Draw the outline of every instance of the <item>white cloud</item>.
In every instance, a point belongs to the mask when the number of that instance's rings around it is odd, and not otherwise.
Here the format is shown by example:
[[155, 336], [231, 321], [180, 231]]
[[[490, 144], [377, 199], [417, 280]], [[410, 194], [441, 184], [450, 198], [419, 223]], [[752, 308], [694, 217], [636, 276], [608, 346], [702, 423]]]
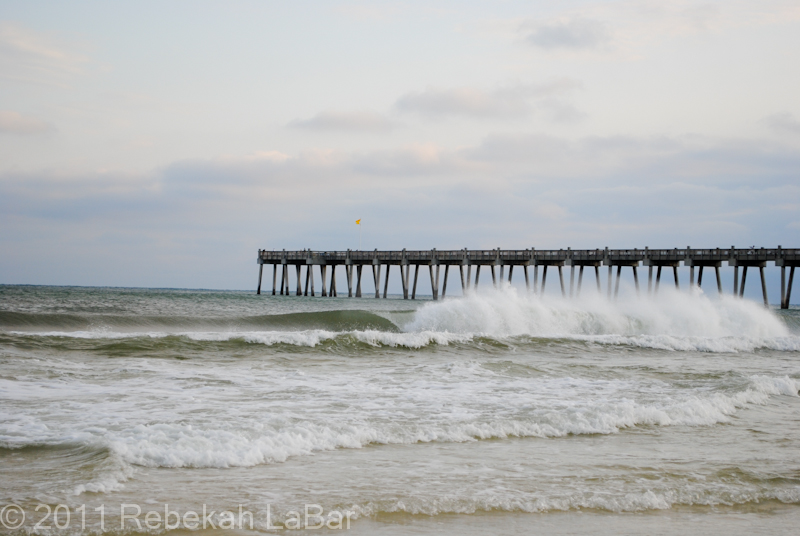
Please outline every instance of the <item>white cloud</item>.
[[[570, 105], [561, 101], [565, 95], [583, 85], [574, 79], [563, 78], [542, 84], [522, 84], [505, 87], [489, 91], [467, 87], [444, 89], [429, 87], [423, 91], [411, 92], [400, 97], [395, 104], [396, 109], [403, 112], [413, 112], [427, 117], [463, 116], [490, 118], [509, 118], [527, 115], [537, 107], [531, 101], [540, 101], [542, 109], [553, 111], [560, 106], [566, 108]], [[559, 117], [556, 113], [553, 117]]]
[[530, 44], [547, 50], [562, 49], [579, 49], [594, 48], [607, 44], [611, 39], [611, 34], [606, 24], [599, 21], [576, 16], [558, 20], [541, 23], [528, 23], [523, 26], [527, 33], [525, 40]]
[[800, 135], [800, 121], [793, 116], [795, 115], [785, 112], [771, 115], [765, 118], [764, 120], [769, 127], [780, 134], [785, 134], [787, 133], [796, 135]]
[[300, 128], [316, 130], [334, 130], [367, 131], [372, 132], [389, 130], [395, 126], [394, 123], [382, 115], [371, 111], [358, 111], [346, 112], [324, 111], [308, 119], [291, 121], [288, 126], [296, 128]]
[[71, 46], [56, 42], [55, 38], [16, 24], [5, 22], [0, 24], [0, 77], [19, 81], [63, 85], [65, 76], [70, 76], [81, 72], [88, 59], [83, 55], [71, 50]]
[[[785, 146], [756, 140], [593, 137], [571, 140], [544, 135], [491, 136], [478, 145], [457, 149], [425, 144], [361, 153], [321, 149], [290, 154], [269, 150], [246, 157], [177, 162], [153, 173], [138, 176], [111, 173], [68, 176], [45, 173], [0, 175], [0, 249], [14, 252], [0, 259], [0, 281], [38, 282], [29, 278], [45, 250], [59, 256], [75, 276], [66, 283], [247, 287], [253, 283], [252, 253], [257, 247], [336, 249], [355, 247], [352, 220], [361, 217], [370, 222], [367, 248], [521, 247], [681, 246], [686, 244], [789, 243], [796, 225], [796, 211], [777, 208], [800, 203], [800, 188], [796, 183], [800, 152]], [[202, 269], [188, 274], [182, 269], [199, 247], [211, 252]], [[135, 267], [110, 268], [119, 255], [137, 259]]]
[[664, 39], [706, 34], [718, 34], [750, 27], [787, 24], [800, 19], [800, 8], [791, 0], [736, 1], [711, 3], [705, 0], [675, 0], [668, 2], [657, 0], [613, 0], [578, 4], [557, 12], [550, 18], [506, 19], [486, 22], [479, 26], [480, 31], [496, 34], [502, 34], [545, 52], [618, 54], [627, 58], [639, 58], [646, 47]]
[[53, 125], [44, 121], [31, 117], [25, 116], [16, 112], [0, 110], [0, 132], [5, 133], [28, 135], [39, 134], [45, 134], [54, 131]]

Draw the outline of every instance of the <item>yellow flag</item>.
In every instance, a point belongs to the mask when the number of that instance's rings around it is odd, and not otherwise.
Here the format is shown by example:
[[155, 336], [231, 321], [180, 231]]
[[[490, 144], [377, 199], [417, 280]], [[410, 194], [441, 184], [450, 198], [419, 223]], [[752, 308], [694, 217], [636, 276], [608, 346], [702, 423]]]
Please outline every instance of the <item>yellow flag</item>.
[[357, 219], [355, 223], [360, 225], [361, 221], [361, 219]]

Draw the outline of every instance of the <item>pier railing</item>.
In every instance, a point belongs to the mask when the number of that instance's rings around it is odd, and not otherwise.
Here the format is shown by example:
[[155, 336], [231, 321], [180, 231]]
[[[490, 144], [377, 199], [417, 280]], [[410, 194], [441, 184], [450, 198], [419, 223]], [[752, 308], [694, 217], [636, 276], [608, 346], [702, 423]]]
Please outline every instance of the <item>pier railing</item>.
[[[585, 267], [593, 267], [599, 291], [600, 285], [599, 266], [608, 266], [608, 296], [612, 295], [612, 270], [617, 267], [616, 281], [613, 294], [617, 297], [622, 267], [632, 268], [637, 292], [639, 291], [638, 266], [648, 266], [648, 293], [657, 293], [663, 268], [672, 268], [675, 286], [680, 289], [677, 269], [681, 264], [690, 267], [690, 287], [695, 285], [695, 268], [699, 269], [697, 284], [701, 286], [704, 268], [714, 268], [718, 290], [722, 294], [720, 271], [723, 262], [734, 268], [734, 295], [743, 296], [748, 267], [759, 268], [764, 302], [768, 304], [764, 271], [769, 261], [781, 268], [781, 308], [788, 308], [795, 268], [800, 264], [800, 248], [778, 248], [724, 248], [706, 249], [684, 248], [662, 249], [596, 249], [574, 250], [570, 248], [555, 250], [526, 249], [508, 250], [497, 249], [469, 250], [411, 250], [365, 251], [259, 250], [257, 260], [260, 267], [257, 294], [261, 293], [263, 265], [273, 264], [273, 295], [276, 294], [278, 265], [282, 266], [280, 294], [289, 294], [289, 266], [294, 266], [297, 273], [297, 295], [310, 295], [315, 296], [312, 273], [313, 266], [319, 266], [323, 282], [322, 296], [337, 296], [335, 274], [337, 266], [345, 265], [349, 296], [353, 297], [353, 271], [356, 275], [355, 297], [361, 297], [361, 276], [364, 265], [372, 266], [375, 296], [379, 297], [381, 269], [385, 266], [384, 298], [386, 296], [391, 266], [399, 266], [404, 297], [415, 298], [420, 266], [429, 266], [433, 298], [438, 299], [440, 267], [444, 266], [443, 298], [445, 294], [450, 265], [459, 267], [462, 289], [465, 293], [477, 287], [482, 265], [490, 267], [493, 284], [498, 285], [496, 267], [501, 281], [504, 276], [504, 268], [508, 266], [508, 281], [511, 282], [514, 266], [522, 267], [527, 288], [531, 290], [528, 268], [533, 267], [533, 292], [544, 292], [548, 267], [557, 267], [562, 294], [566, 296], [562, 267], [571, 266], [569, 296], [579, 296]], [[306, 266], [305, 292], [301, 288], [300, 275], [302, 266]], [[330, 294], [326, 284], [327, 267], [331, 267]], [[410, 266], [415, 266], [413, 287], [409, 284]], [[579, 269], [577, 290], [575, 294], [575, 268]], [[539, 286], [539, 267], [543, 268]], [[473, 266], [475, 271], [474, 283], [472, 279]], [[789, 268], [788, 282], [785, 268]], [[738, 273], [742, 267], [741, 281]], [[653, 271], [656, 270], [654, 286]]]

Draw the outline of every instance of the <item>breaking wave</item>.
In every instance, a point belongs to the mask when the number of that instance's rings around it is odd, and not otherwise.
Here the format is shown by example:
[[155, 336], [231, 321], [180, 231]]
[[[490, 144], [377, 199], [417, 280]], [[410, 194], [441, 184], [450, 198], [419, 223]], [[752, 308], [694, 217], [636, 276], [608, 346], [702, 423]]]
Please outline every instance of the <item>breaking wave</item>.
[[[286, 461], [290, 457], [343, 448], [362, 448], [369, 445], [441, 442], [460, 442], [517, 437], [557, 438], [571, 435], [614, 434], [622, 430], [643, 426], [706, 426], [728, 422], [737, 411], [752, 405], [765, 405], [774, 396], [798, 396], [800, 381], [787, 376], [777, 377], [755, 375], [749, 378], [741, 390], [677, 396], [664, 394], [651, 401], [590, 395], [604, 386], [600, 383], [566, 378], [545, 380], [527, 392], [519, 392], [513, 404], [518, 406], [516, 414], [501, 416], [504, 412], [495, 407], [490, 418], [479, 415], [455, 421], [437, 419], [434, 412], [428, 418], [387, 422], [344, 417], [340, 423], [310, 420], [296, 422], [283, 418], [255, 423], [220, 422], [210, 427], [177, 422], [171, 423], [142, 424], [115, 430], [95, 427], [70, 433], [65, 437], [44, 426], [26, 421], [18, 433], [8, 433], [14, 428], [7, 425], [5, 435], [0, 437], [0, 450], [50, 446], [71, 447], [78, 444], [109, 450], [128, 464], [153, 467], [217, 467], [252, 466]], [[497, 394], [483, 395], [464, 391], [453, 402], [466, 406], [476, 403], [489, 409], [500, 403]], [[438, 399], [430, 399], [425, 387], [417, 394], [433, 407], [441, 403]], [[563, 396], [575, 399], [576, 389], [584, 394], [567, 405], [560, 401]], [[607, 381], [606, 390], [621, 387]], [[542, 399], [542, 393], [548, 393], [548, 398]]]

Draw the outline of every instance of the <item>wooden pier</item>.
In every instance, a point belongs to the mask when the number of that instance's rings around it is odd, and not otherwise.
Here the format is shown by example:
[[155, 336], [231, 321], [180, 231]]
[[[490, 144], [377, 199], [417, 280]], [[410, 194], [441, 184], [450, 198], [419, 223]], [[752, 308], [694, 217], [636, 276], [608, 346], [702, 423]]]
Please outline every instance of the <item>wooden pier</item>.
[[[508, 270], [508, 282], [512, 281], [514, 267], [522, 267], [527, 290], [537, 293], [544, 293], [549, 267], [557, 268], [562, 297], [580, 295], [585, 267], [593, 268], [598, 292], [601, 292], [600, 266], [608, 266], [607, 294], [611, 299], [613, 273], [616, 266], [616, 281], [613, 287], [613, 297], [618, 294], [622, 268], [631, 268], [637, 293], [640, 289], [638, 266], [648, 266], [648, 294], [658, 293], [663, 268], [672, 268], [675, 287], [680, 288], [678, 269], [680, 263], [691, 268], [689, 287], [702, 286], [703, 268], [714, 268], [718, 293], [723, 293], [720, 271], [723, 262], [734, 268], [733, 295], [743, 297], [748, 268], [759, 268], [764, 304], [768, 306], [765, 271], [768, 261], [781, 268], [781, 308], [788, 309], [795, 269], [800, 263], [800, 249], [785, 249], [780, 246], [774, 249], [757, 248], [701, 249], [648, 249], [538, 250], [533, 248], [522, 250], [468, 250], [336, 251], [280, 251], [258, 250], [259, 273], [257, 294], [261, 294], [264, 264], [273, 264], [272, 294], [289, 295], [289, 266], [295, 266], [297, 286], [295, 295], [315, 296], [313, 266], [319, 266], [322, 284], [321, 296], [338, 296], [335, 274], [338, 266], [345, 266], [348, 297], [362, 297], [362, 275], [364, 266], [371, 266], [375, 298], [380, 298], [381, 279], [383, 274], [383, 298], [387, 297], [389, 278], [392, 266], [398, 266], [404, 299], [416, 299], [420, 266], [428, 266], [433, 300], [439, 299], [440, 268], [444, 266], [441, 296], [445, 297], [450, 266], [458, 266], [462, 292], [467, 293], [478, 287], [482, 267], [490, 267], [493, 286], [504, 280], [506, 266]], [[564, 266], [570, 266], [569, 292], [565, 285], [563, 271]], [[301, 285], [302, 266], [306, 267], [304, 289]], [[533, 266], [533, 285], [528, 271]], [[280, 288], [277, 280], [280, 265]], [[576, 266], [578, 270], [577, 285], [575, 279]], [[413, 265], [413, 284], [410, 278]], [[539, 267], [542, 279], [539, 284]], [[786, 268], [790, 270], [787, 281]]]

